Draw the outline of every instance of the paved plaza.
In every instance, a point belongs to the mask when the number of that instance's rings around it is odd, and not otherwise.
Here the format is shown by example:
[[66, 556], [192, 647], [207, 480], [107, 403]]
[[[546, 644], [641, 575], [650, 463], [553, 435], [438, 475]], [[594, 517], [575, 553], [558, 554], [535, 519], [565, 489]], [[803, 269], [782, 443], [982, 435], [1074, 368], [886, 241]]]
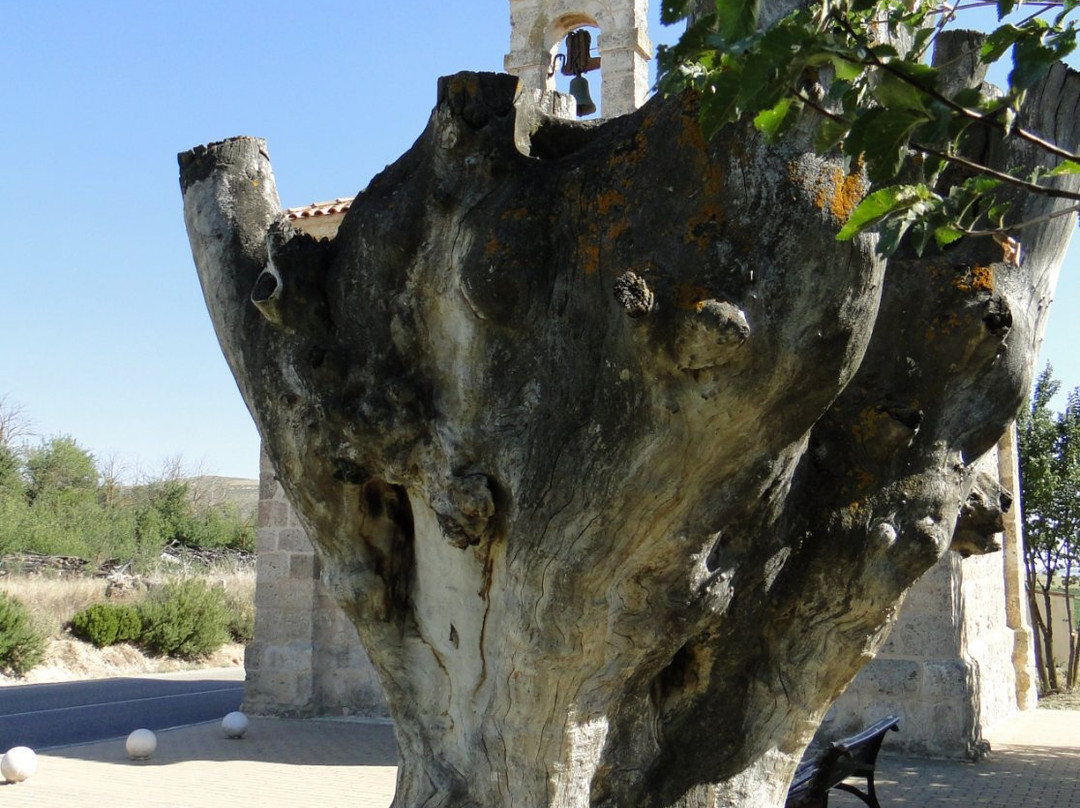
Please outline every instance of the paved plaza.
[[[388, 808], [394, 791], [396, 751], [391, 727], [387, 724], [336, 720], [253, 719], [244, 740], [226, 740], [217, 722], [158, 732], [158, 750], [152, 759], [138, 764], [127, 759], [122, 739], [50, 750], [40, 753], [37, 775], [21, 784], [0, 785], [0, 806], [15, 808], [211, 808], [267, 808], [309, 806], [320, 808]], [[883, 807], [984, 806], [991, 808], [1080, 808], [1080, 711], [1039, 710], [1019, 716], [988, 735], [994, 749], [988, 759], [976, 764], [883, 755], [879, 762], [878, 793]], [[833, 790], [830, 806], [862, 806], [856, 798]]]

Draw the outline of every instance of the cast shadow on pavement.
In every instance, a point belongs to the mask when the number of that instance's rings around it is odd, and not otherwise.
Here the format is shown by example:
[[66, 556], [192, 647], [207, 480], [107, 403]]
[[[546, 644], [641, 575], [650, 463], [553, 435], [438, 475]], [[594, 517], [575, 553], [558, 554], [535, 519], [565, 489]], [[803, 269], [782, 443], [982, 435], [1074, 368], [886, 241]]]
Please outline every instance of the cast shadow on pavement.
[[[923, 759], [905, 756], [882, 755], [878, 761], [876, 778], [877, 796], [882, 807], [928, 808], [932, 806], [978, 806], [982, 808], [1060, 808], [1080, 805], [1080, 749], [1030, 746], [998, 746], [984, 759], [977, 763], [955, 760]], [[844, 808], [866, 805], [853, 796], [835, 790], [830, 793], [829, 806]]]

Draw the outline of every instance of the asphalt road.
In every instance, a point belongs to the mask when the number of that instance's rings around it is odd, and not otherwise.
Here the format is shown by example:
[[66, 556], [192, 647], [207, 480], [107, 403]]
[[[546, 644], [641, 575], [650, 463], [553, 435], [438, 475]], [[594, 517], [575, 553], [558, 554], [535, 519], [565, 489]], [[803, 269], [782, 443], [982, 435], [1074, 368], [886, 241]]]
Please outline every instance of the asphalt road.
[[13, 746], [24, 745], [39, 751], [55, 747], [121, 737], [138, 728], [157, 730], [215, 720], [240, 707], [243, 693], [243, 671], [219, 670], [141, 677], [128, 677], [86, 681], [2, 687], [0, 691], [0, 754]]

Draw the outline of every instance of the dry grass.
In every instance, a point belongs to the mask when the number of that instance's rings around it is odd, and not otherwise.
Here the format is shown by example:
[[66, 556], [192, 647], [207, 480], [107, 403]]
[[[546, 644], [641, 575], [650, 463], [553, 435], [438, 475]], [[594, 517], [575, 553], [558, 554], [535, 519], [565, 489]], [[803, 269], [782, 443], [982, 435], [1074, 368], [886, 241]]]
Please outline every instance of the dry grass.
[[102, 579], [79, 577], [19, 576], [6, 576], [0, 579], [0, 591], [16, 598], [31, 612], [36, 628], [49, 638], [58, 639], [64, 635], [66, 625], [74, 614], [94, 603], [104, 601], [107, 582]]
[[[135, 647], [125, 644], [99, 649], [72, 638], [66, 627], [75, 613], [106, 599], [107, 581], [99, 578], [34, 575], [0, 577], [0, 590], [16, 598], [28, 608], [38, 629], [50, 640], [45, 662], [22, 679], [9, 679], [0, 675], [0, 685], [30, 682], [58, 681], [151, 672], [162, 672], [198, 668], [239, 666], [243, 664], [243, 646], [230, 643], [206, 659], [194, 663], [165, 658], [148, 657]], [[225, 589], [234, 608], [254, 609], [255, 577], [254, 569], [248, 568], [204, 572], [198, 575], [212, 585], [220, 585]], [[184, 575], [159, 574], [142, 579], [142, 583], [151, 588]]]
[[256, 579], [254, 569], [219, 572], [209, 572], [202, 576], [209, 584], [216, 586], [222, 586], [230, 596], [239, 600], [247, 600], [254, 604]]
[[43, 664], [31, 670], [23, 678], [11, 678], [0, 675], [0, 686], [18, 684], [68, 681], [150, 673], [163, 673], [197, 669], [239, 667], [243, 665], [244, 647], [233, 643], [227, 644], [206, 658], [195, 661], [183, 661], [168, 657], [147, 656], [140, 649], [128, 644], [120, 644], [99, 649], [89, 644], [68, 638], [50, 641]]

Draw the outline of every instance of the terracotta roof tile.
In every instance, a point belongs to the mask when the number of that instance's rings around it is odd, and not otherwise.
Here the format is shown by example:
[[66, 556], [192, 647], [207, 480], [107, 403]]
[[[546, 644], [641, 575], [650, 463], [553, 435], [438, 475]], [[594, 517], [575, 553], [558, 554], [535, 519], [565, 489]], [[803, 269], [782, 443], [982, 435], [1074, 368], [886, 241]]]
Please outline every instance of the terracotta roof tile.
[[339, 198], [330, 201], [314, 203], [305, 207], [290, 208], [282, 212], [288, 221], [340, 214], [344, 214], [349, 208], [354, 198], [349, 196], [348, 198]]

